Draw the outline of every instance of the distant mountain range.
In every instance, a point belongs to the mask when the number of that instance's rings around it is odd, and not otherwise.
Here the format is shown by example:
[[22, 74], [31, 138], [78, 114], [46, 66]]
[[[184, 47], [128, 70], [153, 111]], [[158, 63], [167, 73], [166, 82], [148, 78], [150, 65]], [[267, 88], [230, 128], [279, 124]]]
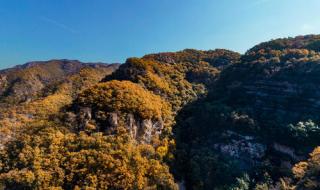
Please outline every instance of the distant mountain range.
[[41, 91], [41, 90], [45, 89], [54, 83], [60, 83], [64, 81], [69, 77], [80, 72], [85, 69], [89, 69], [103, 71], [112, 71], [119, 66], [116, 64], [111, 64], [111, 65], [100, 63], [82, 63], [78, 61], [74, 60], [49, 60], [51, 61], [46, 61], [30, 62], [23, 65], [20, 65], [13, 68], [0, 71], [0, 95], [2, 102], [6, 99], [12, 99], [16, 102], [26, 101], [35, 98]]

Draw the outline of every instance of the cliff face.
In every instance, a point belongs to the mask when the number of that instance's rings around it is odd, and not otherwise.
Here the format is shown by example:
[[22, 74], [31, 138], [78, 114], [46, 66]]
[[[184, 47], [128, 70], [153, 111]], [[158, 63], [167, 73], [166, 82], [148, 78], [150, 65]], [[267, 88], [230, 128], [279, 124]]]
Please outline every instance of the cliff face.
[[[294, 50], [296, 54], [292, 55], [286, 51], [279, 51], [279, 57], [272, 57], [267, 59], [261, 55], [257, 60], [265, 59], [259, 62], [252, 61], [246, 62], [245, 59], [242, 63], [227, 69], [222, 73], [220, 79], [217, 84], [217, 97], [220, 89], [231, 97], [225, 102], [232, 106], [244, 105], [252, 108], [256, 115], [268, 112], [270, 113], [275, 112], [281, 117], [286, 117], [289, 123], [291, 122], [295, 123], [301, 120], [308, 119], [317, 119], [315, 114], [319, 109], [319, 102], [317, 98], [320, 92], [319, 86], [320, 78], [318, 74], [320, 67], [319, 54], [309, 50]], [[277, 63], [272, 61], [277, 59]], [[289, 56], [291, 58], [283, 58]]]
[[112, 112], [107, 113], [105, 120], [98, 122], [94, 119], [97, 113], [93, 112], [91, 108], [87, 107], [81, 107], [77, 113], [79, 114], [69, 116], [66, 120], [75, 122], [74, 125], [78, 126], [77, 130], [87, 130], [95, 124], [94, 128], [90, 129], [100, 131], [106, 133], [112, 133], [112, 131], [122, 126], [123, 126], [129, 131], [130, 137], [140, 143], [145, 143], [150, 144], [153, 138], [158, 137], [164, 131], [165, 125], [163, 119], [161, 118], [155, 120], [153, 119], [143, 119], [140, 117], [135, 116], [131, 113], [127, 114]]
[[[317, 47], [319, 43], [319, 36], [303, 36], [295, 38], [274, 40], [269, 42], [263, 43], [253, 48], [243, 55], [238, 63], [229, 66], [222, 70], [217, 79], [210, 87], [208, 96], [183, 108], [177, 118], [176, 135], [178, 151], [177, 156], [180, 160], [186, 159], [185, 164], [191, 163], [189, 166], [182, 168], [182, 175], [186, 179], [187, 185], [206, 189], [212, 186], [211, 182], [206, 182], [205, 179], [213, 179], [220, 175], [225, 176], [223, 180], [215, 180], [214, 185], [220, 184], [225, 179], [225, 183], [231, 183], [228, 179], [229, 175], [224, 175], [220, 172], [216, 172], [221, 168], [201, 166], [205, 160], [213, 158], [224, 161], [216, 161], [217, 165], [226, 165], [225, 171], [233, 170], [239, 176], [246, 171], [254, 180], [265, 181], [260, 177], [267, 173], [273, 178], [279, 175], [286, 175], [295, 163], [306, 158], [313, 148], [319, 144], [319, 118], [318, 113], [320, 109], [319, 101], [320, 89], [319, 83], [320, 57]], [[208, 173], [214, 173], [219, 175], [210, 177]], [[203, 178], [197, 178], [198, 175], [203, 175]], [[186, 170], [191, 173], [186, 175]], [[202, 153], [207, 150], [207, 154]]]
[[[219, 79], [215, 85], [215, 90], [208, 98], [212, 100], [218, 100], [239, 114], [245, 116], [253, 121], [252, 129], [242, 127], [241, 129], [236, 122], [235, 127], [237, 131], [245, 131], [250, 134], [254, 134], [261, 137], [265, 143], [279, 143], [291, 149], [291, 153], [284, 151], [280, 151], [290, 157], [294, 161], [304, 158], [319, 142], [318, 140], [314, 141], [310, 134], [308, 143], [299, 141], [304, 145], [296, 145], [294, 136], [298, 136], [291, 134], [293, 129], [288, 129], [288, 125], [295, 125], [300, 122], [305, 122], [311, 120], [317, 123], [319, 122], [319, 117], [317, 113], [320, 111], [320, 107], [318, 98], [320, 94], [320, 78], [318, 74], [320, 67], [320, 58], [318, 53], [308, 49], [300, 50], [295, 49], [293, 50], [285, 50], [279, 51], [277, 56], [270, 55], [269, 51], [262, 53], [254, 60], [250, 60], [252, 52], [244, 56], [241, 63], [228, 68], [222, 72]], [[270, 149], [278, 151], [277, 146], [270, 145]], [[271, 56], [268, 58], [264, 57]]]

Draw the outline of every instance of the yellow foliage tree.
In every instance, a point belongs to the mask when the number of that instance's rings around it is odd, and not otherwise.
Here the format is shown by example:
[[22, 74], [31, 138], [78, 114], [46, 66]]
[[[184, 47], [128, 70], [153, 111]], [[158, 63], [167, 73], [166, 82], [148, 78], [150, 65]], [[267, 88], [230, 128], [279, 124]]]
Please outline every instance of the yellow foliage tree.
[[87, 106], [98, 110], [102, 110], [105, 112], [114, 112], [116, 111], [126, 113], [131, 113], [135, 114], [139, 116], [143, 119], [167, 119], [171, 117], [171, 106], [159, 96], [155, 95], [149, 91], [143, 88], [139, 85], [128, 81], [120, 81], [115, 80], [107, 82], [98, 84], [86, 90], [81, 93], [75, 103], [80, 106]]
[[0, 183], [4, 184], [6, 188], [25, 189], [133, 189], [177, 189], [173, 176], [169, 173], [169, 167], [161, 161], [154, 148], [150, 145], [136, 144], [132, 142], [124, 129], [119, 128], [116, 134], [107, 136], [101, 133], [96, 133], [88, 134], [84, 132], [74, 133], [63, 127], [60, 127], [52, 123], [42, 122], [41, 123], [28, 128], [0, 151]]

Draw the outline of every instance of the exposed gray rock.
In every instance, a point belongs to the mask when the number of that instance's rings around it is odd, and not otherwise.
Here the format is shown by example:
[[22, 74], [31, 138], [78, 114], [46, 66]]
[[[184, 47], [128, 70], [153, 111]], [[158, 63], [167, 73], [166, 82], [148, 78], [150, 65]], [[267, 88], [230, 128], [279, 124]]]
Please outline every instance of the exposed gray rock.
[[160, 135], [164, 126], [163, 121], [161, 120], [154, 121], [150, 119], [141, 120], [137, 119], [132, 115], [134, 114], [129, 114], [127, 115], [126, 124], [125, 124], [131, 135], [133, 139], [135, 139], [141, 142], [150, 143], [150, 140], [151, 142], [153, 136], [158, 135]]
[[128, 114], [127, 117], [127, 122], [126, 120], [127, 127], [129, 131], [132, 138], [137, 139], [138, 135], [138, 128], [140, 127], [138, 127], [135, 119], [133, 115], [134, 114]]
[[253, 166], [265, 156], [267, 148], [267, 146], [259, 142], [252, 136], [243, 136], [232, 131], [228, 131], [223, 134], [225, 138], [229, 138], [229, 142], [218, 143], [214, 145], [214, 148], [218, 150], [223, 154], [239, 160], [240, 161], [242, 161], [244, 165], [249, 166]]
[[139, 129], [139, 136], [141, 137], [139, 137], [141, 141], [150, 142], [152, 137], [153, 129], [153, 124], [151, 120], [149, 119], [147, 119], [142, 121], [140, 126], [142, 126]]
[[108, 116], [108, 124], [112, 127], [114, 128], [118, 126], [118, 114], [116, 113], [109, 113]]
[[78, 115], [79, 124], [79, 128], [82, 129], [86, 128], [85, 127], [89, 122], [92, 118], [92, 113], [90, 112], [92, 112], [91, 108], [87, 107], [82, 107], [84, 108], [80, 108]]
[[[106, 131], [114, 129], [118, 127], [120, 123], [124, 125], [128, 130], [132, 138], [140, 142], [145, 143], [150, 143], [153, 137], [161, 134], [164, 127], [164, 123], [162, 119], [157, 120], [145, 119], [138, 118], [138, 117], [131, 113], [127, 114], [114, 112], [108, 113], [107, 114], [93, 113], [92, 109], [88, 107], [80, 107], [77, 116], [79, 129], [84, 129], [90, 123], [96, 123], [98, 131]], [[99, 118], [99, 122], [94, 121]], [[73, 119], [69, 118], [70, 122]], [[124, 121], [122, 120], [124, 117]]]

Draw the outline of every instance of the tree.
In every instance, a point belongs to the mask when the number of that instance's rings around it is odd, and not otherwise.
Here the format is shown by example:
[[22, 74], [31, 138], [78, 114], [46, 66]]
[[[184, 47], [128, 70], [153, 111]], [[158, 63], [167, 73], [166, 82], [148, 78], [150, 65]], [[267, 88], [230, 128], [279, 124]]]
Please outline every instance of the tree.
[[3, 183], [6, 189], [114, 189], [177, 189], [173, 176], [169, 173], [169, 168], [161, 159], [152, 145], [140, 144], [135, 144], [130, 138], [126, 130], [120, 127], [115, 135], [105, 135], [102, 133], [96, 133], [88, 134], [84, 132], [75, 133], [70, 131], [66, 128], [50, 122], [43, 122], [28, 128], [20, 135], [1, 150], [0, 155], [0, 184]]

